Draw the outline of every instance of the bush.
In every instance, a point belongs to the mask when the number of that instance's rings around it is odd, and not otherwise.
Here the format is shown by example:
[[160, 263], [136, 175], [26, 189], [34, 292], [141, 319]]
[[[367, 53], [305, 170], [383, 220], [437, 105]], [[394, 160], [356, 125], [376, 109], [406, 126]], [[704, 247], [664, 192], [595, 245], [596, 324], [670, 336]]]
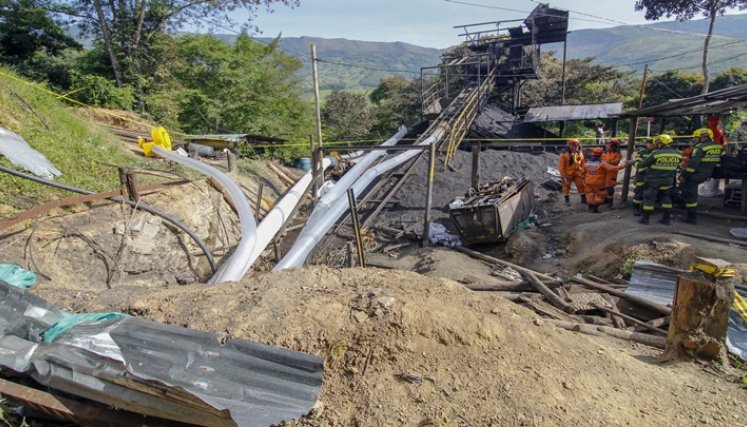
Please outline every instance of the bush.
[[69, 97], [92, 106], [118, 109], [131, 110], [135, 102], [135, 97], [131, 87], [118, 87], [115, 81], [96, 75], [82, 75], [74, 72], [71, 79], [72, 87], [71, 92], [78, 90]]

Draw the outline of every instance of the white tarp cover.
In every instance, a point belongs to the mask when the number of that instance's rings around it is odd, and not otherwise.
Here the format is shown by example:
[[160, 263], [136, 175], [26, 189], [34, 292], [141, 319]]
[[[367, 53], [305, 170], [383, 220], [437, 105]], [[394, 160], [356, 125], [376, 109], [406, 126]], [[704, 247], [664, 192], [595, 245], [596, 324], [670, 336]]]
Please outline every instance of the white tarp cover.
[[0, 127], [0, 154], [7, 158], [11, 163], [24, 169], [35, 175], [48, 179], [52, 179], [57, 176], [61, 176], [62, 172], [55, 168], [49, 160], [42, 154], [33, 148], [19, 135], [4, 128]]

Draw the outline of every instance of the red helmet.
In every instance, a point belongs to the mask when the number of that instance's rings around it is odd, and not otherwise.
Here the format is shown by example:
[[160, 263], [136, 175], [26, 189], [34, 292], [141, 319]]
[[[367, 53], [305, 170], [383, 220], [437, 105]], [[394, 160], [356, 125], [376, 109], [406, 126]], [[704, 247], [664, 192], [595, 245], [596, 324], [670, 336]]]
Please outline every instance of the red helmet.
[[592, 155], [595, 157], [601, 157], [604, 151], [602, 147], [595, 147], [592, 151]]

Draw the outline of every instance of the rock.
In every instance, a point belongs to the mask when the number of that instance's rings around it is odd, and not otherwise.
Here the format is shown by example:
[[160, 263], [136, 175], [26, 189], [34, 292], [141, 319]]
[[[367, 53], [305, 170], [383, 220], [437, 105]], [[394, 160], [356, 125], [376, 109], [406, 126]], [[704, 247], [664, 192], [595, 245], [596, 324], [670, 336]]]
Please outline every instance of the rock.
[[367, 321], [369, 316], [368, 315], [368, 314], [362, 311], [356, 310], [353, 311], [353, 316], [355, 320], [359, 323], [363, 323]]

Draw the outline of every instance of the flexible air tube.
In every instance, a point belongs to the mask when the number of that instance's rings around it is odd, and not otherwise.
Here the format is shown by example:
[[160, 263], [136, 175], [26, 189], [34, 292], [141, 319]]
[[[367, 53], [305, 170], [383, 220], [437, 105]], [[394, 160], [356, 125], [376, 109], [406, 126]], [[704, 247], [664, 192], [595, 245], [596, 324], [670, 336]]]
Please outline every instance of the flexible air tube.
[[213, 167], [198, 161], [175, 153], [158, 146], [153, 146], [153, 151], [160, 156], [200, 172], [213, 178], [227, 191], [237, 210], [241, 227], [241, 237], [238, 245], [232, 255], [210, 279], [208, 283], [213, 284], [240, 280], [246, 271], [242, 261], [250, 256], [256, 241], [256, 222], [251, 208], [240, 187], [224, 173]]
[[[288, 253], [276, 266], [272, 271], [278, 271], [290, 268], [302, 266], [309, 254], [318, 243], [329, 230], [349, 208], [348, 202], [345, 197], [338, 197], [330, 206], [323, 216], [318, 216], [318, 220], [312, 224], [308, 224], [301, 232]], [[366, 171], [352, 186], [356, 196], [362, 195], [371, 183], [379, 176], [415, 157], [422, 150], [408, 150], [381, 163]], [[439, 140], [443, 134], [443, 130], [439, 129], [425, 140], [421, 141], [418, 145], [429, 145]]]
[[[216, 265], [213, 256], [205, 244], [192, 230], [172, 216], [162, 211], [139, 202], [134, 202], [130, 200], [119, 197], [113, 197], [109, 199], [118, 203], [124, 203], [136, 209], [140, 209], [147, 212], [160, 217], [171, 223], [191, 237], [200, 248], [205, 255], [214, 273], [216, 270]], [[53, 181], [42, 178], [4, 167], [0, 165], [0, 171], [22, 178], [30, 180], [53, 187], [80, 194], [94, 194], [94, 192], [76, 187]]]
[[[311, 170], [300, 179], [296, 183], [273, 208], [260, 223], [257, 228], [257, 241], [249, 258], [245, 260], [245, 273], [249, 269], [265, 249], [269, 243], [288, 220], [295, 207], [299, 202], [308, 189], [312, 182], [313, 176]], [[337, 161], [331, 157], [325, 157], [322, 163], [322, 171], [331, 166], [335, 166]]]

